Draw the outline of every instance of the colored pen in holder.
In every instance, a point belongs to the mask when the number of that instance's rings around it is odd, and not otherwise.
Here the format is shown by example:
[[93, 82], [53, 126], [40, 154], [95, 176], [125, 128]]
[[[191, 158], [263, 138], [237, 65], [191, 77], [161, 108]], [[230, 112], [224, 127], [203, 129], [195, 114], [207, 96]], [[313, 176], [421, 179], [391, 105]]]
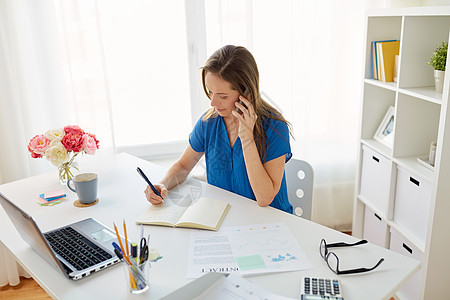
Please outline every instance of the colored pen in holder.
[[140, 264], [139, 264], [132, 258], [126, 259], [119, 250], [115, 249], [115, 253], [123, 263], [123, 268], [124, 266], [126, 280], [129, 291], [134, 294], [139, 294], [144, 292], [149, 289], [148, 279], [150, 264], [148, 260]]
[[116, 225], [113, 223], [115, 231], [119, 245], [117, 243], [113, 242], [114, 251], [117, 256], [123, 263], [127, 285], [130, 292], [134, 294], [139, 294], [144, 292], [149, 289], [148, 279], [150, 264], [148, 260], [143, 261], [139, 265], [135, 260], [134, 256], [138, 257], [137, 256], [132, 244], [131, 254], [129, 248], [129, 243], [127, 237], [127, 233], [125, 219], [123, 222], [125, 238], [125, 248], [121, 239]]

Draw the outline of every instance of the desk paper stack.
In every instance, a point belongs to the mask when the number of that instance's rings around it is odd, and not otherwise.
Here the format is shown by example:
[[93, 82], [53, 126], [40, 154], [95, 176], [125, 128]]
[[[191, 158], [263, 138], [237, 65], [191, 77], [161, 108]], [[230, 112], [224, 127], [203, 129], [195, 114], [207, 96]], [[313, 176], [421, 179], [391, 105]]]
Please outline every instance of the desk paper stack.
[[40, 194], [38, 198], [38, 202], [37, 203], [42, 206], [50, 206], [61, 203], [61, 201], [65, 199], [66, 193], [65, 195], [64, 189], [60, 189], [58, 190], [50, 191]]

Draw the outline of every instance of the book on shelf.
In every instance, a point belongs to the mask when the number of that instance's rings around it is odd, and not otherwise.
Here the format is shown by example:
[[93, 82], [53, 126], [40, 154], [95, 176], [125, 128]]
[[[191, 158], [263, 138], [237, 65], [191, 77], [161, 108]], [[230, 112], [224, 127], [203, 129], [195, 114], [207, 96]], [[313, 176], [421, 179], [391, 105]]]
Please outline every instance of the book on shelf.
[[230, 204], [228, 202], [216, 199], [203, 197], [198, 199], [193, 203], [186, 207], [180, 206], [170, 201], [166, 201], [158, 205], [152, 205], [147, 208], [141, 216], [137, 218], [136, 223], [148, 225], [156, 225], [174, 227], [181, 227], [203, 229], [217, 231], [220, 227], [230, 208]]
[[372, 78], [384, 82], [393, 82], [394, 80], [395, 56], [399, 54], [400, 41], [396, 40], [384, 40], [380, 41], [375, 41], [371, 42], [371, 58]]
[[381, 77], [382, 82], [394, 82], [394, 76], [395, 56], [399, 54], [400, 41], [394, 41], [390, 42], [383, 42], [379, 44], [381, 49], [380, 53]]
[[371, 55], [372, 65], [371, 63], [372, 69], [372, 79], [378, 79], [377, 72], [377, 67], [376, 50], [376, 42], [374, 41], [372, 42], [371, 43]]

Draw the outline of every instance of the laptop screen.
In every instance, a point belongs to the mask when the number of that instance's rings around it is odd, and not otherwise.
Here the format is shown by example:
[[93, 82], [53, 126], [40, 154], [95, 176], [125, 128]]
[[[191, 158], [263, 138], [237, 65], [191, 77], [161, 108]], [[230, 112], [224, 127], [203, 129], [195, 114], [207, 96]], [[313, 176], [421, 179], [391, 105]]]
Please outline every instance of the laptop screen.
[[68, 275], [67, 274], [55, 256], [50, 246], [35, 222], [31, 216], [26, 213], [0, 193], [0, 202], [6, 212], [19, 233], [26, 242], [42, 257], [48, 262], [56, 268], [61, 270], [64, 274]]

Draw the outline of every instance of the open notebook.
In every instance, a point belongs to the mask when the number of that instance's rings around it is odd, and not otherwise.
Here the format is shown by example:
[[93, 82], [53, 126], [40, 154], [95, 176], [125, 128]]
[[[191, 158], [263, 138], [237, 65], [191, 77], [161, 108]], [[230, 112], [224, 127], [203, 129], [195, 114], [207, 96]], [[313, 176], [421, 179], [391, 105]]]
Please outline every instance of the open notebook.
[[152, 205], [135, 221], [139, 224], [155, 225], [204, 229], [217, 231], [218, 230], [227, 214], [230, 207], [229, 203], [224, 201], [211, 198], [207, 198], [201, 197], [189, 206], [186, 207], [177, 205], [170, 201], [157, 205]]

